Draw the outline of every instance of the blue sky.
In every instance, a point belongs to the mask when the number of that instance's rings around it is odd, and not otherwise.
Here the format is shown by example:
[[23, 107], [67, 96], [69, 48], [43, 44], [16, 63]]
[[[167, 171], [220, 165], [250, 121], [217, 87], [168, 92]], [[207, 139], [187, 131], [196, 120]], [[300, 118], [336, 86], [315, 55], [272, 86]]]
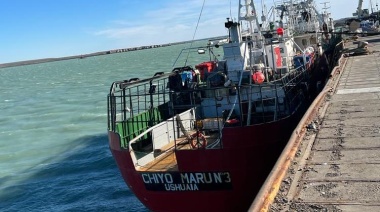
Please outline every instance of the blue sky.
[[[0, 0], [0, 63], [14, 62], [19, 61], [52, 57], [59, 57], [83, 54], [114, 49], [166, 43], [192, 39], [202, 4], [204, 0], [119, 0]], [[230, 11], [230, 0], [206, 0], [203, 12], [195, 39], [225, 35], [224, 21], [232, 12], [232, 17], [236, 17], [237, 11], [237, 0], [232, 0]], [[330, 0], [331, 11], [334, 19], [350, 16], [356, 10], [357, 2], [350, 0]], [[257, 9], [261, 11], [261, 0], [255, 0]], [[326, 0], [317, 0], [318, 6], [320, 8]], [[263, 0], [264, 3], [270, 4], [274, 0]], [[370, 4], [365, 1], [363, 7], [368, 8]], [[374, 5], [377, 0], [373, 0]]]

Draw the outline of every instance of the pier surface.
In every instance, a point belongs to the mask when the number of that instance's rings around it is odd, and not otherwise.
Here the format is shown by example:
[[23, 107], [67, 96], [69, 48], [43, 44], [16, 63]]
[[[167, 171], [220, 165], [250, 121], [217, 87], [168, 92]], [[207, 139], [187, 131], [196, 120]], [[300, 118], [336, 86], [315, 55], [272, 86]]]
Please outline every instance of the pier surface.
[[[314, 114], [307, 119], [292, 138], [300, 139], [299, 143], [292, 143], [293, 147], [297, 146], [293, 156], [285, 149], [282, 156], [282, 162], [278, 161], [270, 176], [252, 205], [250, 211], [380, 211], [380, 36], [360, 37], [359, 40], [368, 42], [368, 49], [370, 53], [365, 55], [352, 55], [342, 58], [342, 66], [335, 71], [335, 77], [325, 89], [326, 93], [321, 99], [320, 103], [314, 105]], [[351, 42], [346, 45], [347, 48], [356, 48], [355, 42]], [[286, 167], [283, 176], [279, 173]]]

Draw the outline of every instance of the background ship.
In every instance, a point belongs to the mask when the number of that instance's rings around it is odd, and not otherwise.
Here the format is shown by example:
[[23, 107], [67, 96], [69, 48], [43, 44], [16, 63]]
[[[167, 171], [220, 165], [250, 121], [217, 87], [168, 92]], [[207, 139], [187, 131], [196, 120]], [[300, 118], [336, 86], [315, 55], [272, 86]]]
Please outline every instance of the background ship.
[[[330, 35], [333, 30], [332, 21], [327, 12], [319, 13], [312, 1], [289, 1], [273, 6], [274, 17], [279, 18], [269, 22], [264, 14], [259, 24], [254, 2], [249, 0], [239, 2], [238, 20], [227, 19], [225, 26], [229, 31], [228, 38], [214, 45], [211, 41], [204, 47], [194, 47], [181, 51], [188, 56], [192, 51], [201, 54], [210, 53], [210, 60], [198, 64], [193, 67], [188, 65], [186, 60], [182, 66], [176, 65], [170, 73], [155, 73], [153, 77], [141, 80], [136, 78], [112, 83], [108, 97], [108, 132], [110, 149], [126, 183], [144, 205], [153, 211], [246, 211], [263, 183], [293, 130], [314, 96], [319, 92], [329, 72], [329, 56], [336, 40]], [[223, 60], [217, 60], [213, 50], [223, 47]]]
[[372, 34], [380, 32], [379, 25], [380, 18], [379, 16], [380, 12], [378, 9], [378, 5], [376, 2], [376, 10], [378, 11], [374, 11], [374, 8], [371, 0], [367, 1], [370, 5], [371, 13], [369, 9], [365, 9], [363, 8], [363, 4], [364, 0], [357, 0], [358, 4], [357, 9], [352, 15], [354, 15], [352, 17], [348, 17], [337, 20], [336, 20], [334, 25], [337, 27], [342, 28], [342, 31], [354, 33], [368, 33]]

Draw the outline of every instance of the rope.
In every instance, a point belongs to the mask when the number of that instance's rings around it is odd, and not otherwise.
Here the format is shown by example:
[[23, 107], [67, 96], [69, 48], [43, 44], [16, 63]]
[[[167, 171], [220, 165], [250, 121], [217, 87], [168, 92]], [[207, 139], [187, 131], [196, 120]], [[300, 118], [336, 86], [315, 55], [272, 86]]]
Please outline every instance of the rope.
[[189, 141], [191, 140], [191, 135], [189, 135], [187, 130], [185, 128], [182, 122], [182, 120], [180, 116], [178, 115], [180, 114], [176, 114], [176, 118], [178, 125], [179, 125], [182, 132]]
[[[205, 0], [204, 0], [202, 6], [199, 17], [197, 23], [196, 28], [194, 32], [192, 40], [190, 46], [190, 50], [191, 48], [192, 46], [194, 41], [197, 30], [200, 20], [200, 19], [202, 15], [203, 10], [205, 2]], [[189, 50], [186, 58], [185, 65], [186, 66], [189, 56], [190, 52], [191, 51]]]

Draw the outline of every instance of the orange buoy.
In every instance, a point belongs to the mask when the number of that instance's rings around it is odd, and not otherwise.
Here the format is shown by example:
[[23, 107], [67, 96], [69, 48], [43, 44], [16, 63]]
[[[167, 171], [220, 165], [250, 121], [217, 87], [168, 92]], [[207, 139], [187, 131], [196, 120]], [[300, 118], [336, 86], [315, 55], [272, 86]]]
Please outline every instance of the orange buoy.
[[204, 148], [206, 147], [207, 141], [203, 134], [200, 132], [195, 132], [195, 133], [191, 135], [190, 145], [191, 145], [193, 149], [197, 149]]
[[252, 76], [252, 80], [253, 80], [255, 84], [260, 84], [264, 82], [265, 78], [264, 74], [262, 72], [258, 71], [259, 72], [255, 72]]
[[284, 29], [283, 28], [279, 28], [277, 29], [277, 33], [279, 36], [283, 36], [284, 34]]
[[225, 121], [229, 124], [235, 124], [239, 122], [239, 120], [237, 119], [232, 119]]

